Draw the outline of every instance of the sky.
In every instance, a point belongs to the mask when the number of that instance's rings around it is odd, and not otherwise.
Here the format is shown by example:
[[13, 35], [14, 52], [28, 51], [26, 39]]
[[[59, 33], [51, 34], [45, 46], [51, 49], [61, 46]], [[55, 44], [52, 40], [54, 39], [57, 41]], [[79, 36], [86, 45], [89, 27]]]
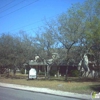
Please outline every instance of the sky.
[[71, 7], [71, 5], [79, 2], [81, 3], [85, 1], [86, 0], [0, 0], [0, 34], [4, 33], [17, 34], [20, 30], [24, 31], [29, 34], [35, 34], [34, 32], [39, 29], [37, 28], [40, 27], [44, 26], [45, 20], [47, 20], [47, 21], [51, 19], [55, 18], [59, 15], [67, 11], [67, 9]]

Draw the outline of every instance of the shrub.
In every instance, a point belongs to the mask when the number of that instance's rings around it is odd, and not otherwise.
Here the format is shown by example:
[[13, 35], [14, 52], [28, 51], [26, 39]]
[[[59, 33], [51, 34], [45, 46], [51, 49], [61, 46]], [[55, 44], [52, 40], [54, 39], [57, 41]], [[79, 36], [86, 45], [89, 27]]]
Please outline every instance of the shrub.
[[39, 72], [38, 75], [45, 75], [45, 72]]
[[29, 74], [29, 72], [30, 71], [26, 70], [26, 74]]
[[79, 75], [79, 71], [77, 70], [72, 70], [71, 72], [71, 76], [74, 77], [78, 77]]
[[20, 72], [21, 74], [25, 74], [25, 69], [21, 69]]
[[53, 75], [57, 74], [57, 71], [51, 70], [50, 73], [51, 76], [55, 76]]

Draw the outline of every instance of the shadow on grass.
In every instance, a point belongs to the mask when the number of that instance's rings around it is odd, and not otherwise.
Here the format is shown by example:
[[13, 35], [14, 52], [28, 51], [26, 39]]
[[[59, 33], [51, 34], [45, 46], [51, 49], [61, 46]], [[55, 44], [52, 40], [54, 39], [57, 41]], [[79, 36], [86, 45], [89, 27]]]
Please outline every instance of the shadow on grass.
[[20, 76], [14, 75], [16, 76], [10, 75], [8, 76], [1, 76], [2, 78], [11, 79], [26, 79], [28, 77], [24, 76]]
[[94, 91], [99, 92], [100, 92], [100, 85], [93, 85], [89, 87]]
[[[36, 80], [39, 81], [37, 80], [44, 81], [56, 81], [69, 82], [69, 81], [72, 82], [100, 82], [100, 78], [95, 79], [91, 78], [86, 78], [82, 77], [84, 78], [74, 77], [68, 77], [67, 81], [65, 78], [66, 77], [61, 76], [63, 77], [52, 77], [51, 75], [50, 79], [48, 79], [43, 76], [38, 76]], [[12, 76], [14, 75], [9, 75], [9, 77], [5, 77], [5, 78], [18, 79], [27, 79], [28, 78], [28, 74], [27, 76], [22, 75], [18, 75]], [[3, 77], [4, 77], [4, 76], [3, 75]]]
[[100, 82], [100, 78], [95, 79], [93, 78], [86, 78], [82, 77], [84, 78], [75, 77], [71, 77], [71, 79], [69, 76], [68, 81], [75, 82]]
[[[67, 81], [65, 78], [66, 77], [61, 77], [57, 78], [53, 77], [50, 77], [50, 79], [47, 79], [47, 80], [52, 81], [59, 81], [70, 82], [68, 81], [73, 82], [100, 82], [100, 78], [95, 79], [91, 78], [85, 78], [73, 77], [68, 77]], [[44, 79], [42, 79], [40, 78], [39, 80], [46, 80], [44, 77]]]
[[38, 80], [43, 81], [47, 81], [45, 80], [50, 81], [56, 81], [69, 82], [69, 81], [72, 82], [100, 82], [100, 77], [99, 79], [87, 78], [81, 78], [81, 79], [78, 77], [68, 77], [67, 81], [66, 79], [65, 81], [65, 77], [56, 78], [54, 77], [50, 77], [50, 79], [38, 77], [37, 81]]

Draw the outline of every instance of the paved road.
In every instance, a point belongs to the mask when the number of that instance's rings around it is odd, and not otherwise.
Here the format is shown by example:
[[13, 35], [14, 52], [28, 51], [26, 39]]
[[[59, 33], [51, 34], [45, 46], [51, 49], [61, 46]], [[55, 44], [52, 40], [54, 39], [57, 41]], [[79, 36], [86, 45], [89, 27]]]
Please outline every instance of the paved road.
[[79, 99], [69, 98], [63, 97], [52, 95], [38, 93], [26, 91], [18, 90], [13, 89], [9, 88], [0, 87], [0, 100], [81, 100]]

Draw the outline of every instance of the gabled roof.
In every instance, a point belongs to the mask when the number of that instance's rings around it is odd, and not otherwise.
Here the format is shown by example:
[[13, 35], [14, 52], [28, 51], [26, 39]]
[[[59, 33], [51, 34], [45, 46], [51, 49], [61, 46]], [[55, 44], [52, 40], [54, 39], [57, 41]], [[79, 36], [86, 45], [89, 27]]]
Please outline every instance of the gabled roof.
[[34, 60], [30, 60], [28, 64], [32, 66], [35, 65], [33, 66], [38, 65], [48, 65], [44, 62], [37, 62]]

